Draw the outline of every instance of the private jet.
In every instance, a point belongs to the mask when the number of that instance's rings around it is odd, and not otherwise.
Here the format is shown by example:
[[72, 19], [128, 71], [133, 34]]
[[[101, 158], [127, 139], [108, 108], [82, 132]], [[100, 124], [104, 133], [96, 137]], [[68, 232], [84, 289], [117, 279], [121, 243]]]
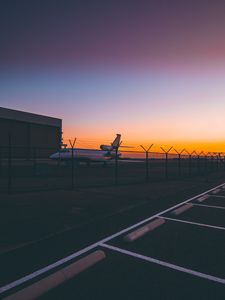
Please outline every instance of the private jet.
[[118, 158], [122, 155], [121, 154], [118, 150], [118, 149], [120, 145], [121, 134], [117, 134], [115, 139], [114, 140], [111, 144], [112, 145], [100, 145], [100, 150], [96, 150], [77, 148], [71, 149], [73, 148], [66, 148], [66, 147], [55, 153], [50, 156], [50, 159], [55, 160], [69, 160], [73, 159], [79, 162], [85, 162], [89, 164], [91, 162], [105, 162], [113, 159]]

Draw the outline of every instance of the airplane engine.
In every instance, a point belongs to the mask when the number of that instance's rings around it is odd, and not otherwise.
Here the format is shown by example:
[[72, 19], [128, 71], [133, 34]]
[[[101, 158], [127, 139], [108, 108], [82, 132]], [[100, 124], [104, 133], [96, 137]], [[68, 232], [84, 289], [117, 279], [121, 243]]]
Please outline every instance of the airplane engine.
[[104, 145], [100, 145], [100, 149], [104, 151], [112, 151], [113, 150], [113, 146]]

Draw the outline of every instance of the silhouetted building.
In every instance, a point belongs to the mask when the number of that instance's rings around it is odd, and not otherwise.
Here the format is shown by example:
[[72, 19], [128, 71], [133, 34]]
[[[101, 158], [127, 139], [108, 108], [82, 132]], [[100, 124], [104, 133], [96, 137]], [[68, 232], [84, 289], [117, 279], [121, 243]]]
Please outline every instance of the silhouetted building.
[[62, 127], [62, 120], [60, 119], [46, 116], [4, 108], [0, 107], [0, 149], [6, 149], [11, 144], [13, 151], [13, 156], [19, 156], [30, 157], [34, 155], [43, 157], [47, 157], [51, 153], [58, 149], [59, 149], [61, 143]]

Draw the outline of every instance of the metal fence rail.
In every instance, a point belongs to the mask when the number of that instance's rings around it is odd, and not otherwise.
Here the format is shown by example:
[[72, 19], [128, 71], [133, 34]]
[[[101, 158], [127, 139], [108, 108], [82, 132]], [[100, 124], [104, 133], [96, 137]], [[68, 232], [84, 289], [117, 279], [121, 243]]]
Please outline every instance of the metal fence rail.
[[74, 159], [67, 160], [62, 160], [59, 154], [59, 158], [56, 162], [49, 158], [51, 154], [57, 151], [57, 149], [49, 148], [37, 148], [13, 147], [9, 142], [9, 147], [0, 147], [0, 192], [3, 193], [51, 189], [67, 189], [115, 185], [130, 184], [184, 178], [200, 175], [204, 176], [212, 172], [225, 170], [225, 156], [221, 153], [207, 153], [202, 152], [198, 153], [194, 151], [191, 153], [184, 151], [180, 152], [162, 149], [162, 152], [153, 152], [142, 147], [142, 151], [121, 151], [122, 155], [121, 158], [116, 157], [106, 163], [85, 163], [79, 162], [76, 158], [76, 149], [72, 148]]

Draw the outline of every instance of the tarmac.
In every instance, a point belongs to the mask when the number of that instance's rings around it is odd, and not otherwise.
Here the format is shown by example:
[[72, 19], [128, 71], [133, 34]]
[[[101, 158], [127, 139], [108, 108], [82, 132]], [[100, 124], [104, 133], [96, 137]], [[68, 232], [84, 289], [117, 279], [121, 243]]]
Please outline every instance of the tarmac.
[[[69, 255], [79, 254], [71, 259], [70, 263], [97, 250], [104, 251], [106, 258], [62, 285], [44, 295], [40, 299], [175, 299], [224, 299], [225, 295], [224, 241], [225, 233], [225, 190], [220, 189], [215, 195], [212, 191], [206, 192], [207, 198], [199, 202], [202, 196], [196, 196], [216, 184], [222, 183], [222, 178], [214, 181], [202, 182], [186, 190], [177, 189], [174, 193], [168, 193], [168, 199], [163, 201], [150, 201], [139, 206], [134, 206], [116, 213], [112, 216], [97, 220], [91, 226], [87, 224], [80, 229], [75, 229], [41, 243], [35, 244], [19, 249], [15, 252], [6, 253], [0, 257], [2, 270], [1, 286], [6, 286], [11, 282], [17, 282], [30, 274], [47, 265], [55, 264]], [[6, 295], [42, 278], [47, 275], [43, 273], [5, 292]], [[137, 230], [142, 230], [147, 231], [131, 243], [126, 240], [126, 235]], [[153, 221], [163, 218], [164, 222], [161, 225], [149, 231], [145, 228]], [[189, 208], [178, 214], [173, 213], [187, 204]], [[62, 261], [62, 265], [69, 264], [69, 261]], [[51, 273], [54, 268], [50, 268], [47, 273]], [[85, 250], [80, 254], [81, 249]], [[60, 263], [57, 268], [61, 267]]]
[[[193, 204], [189, 209], [172, 219], [174, 208], [156, 215], [166, 221], [165, 222], [134, 241], [128, 242], [124, 237], [128, 232], [123, 232], [117, 236], [101, 242], [98, 248], [105, 251], [107, 259], [39, 299], [106, 299], [220, 299], [225, 299], [225, 271], [224, 262], [225, 256], [224, 252], [225, 240], [225, 189], [218, 192], [218, 198], [207, 193], [210, 197], [205, 201], [210, 202], [210, 208], [205, 202], [199, 206], [195, 205], [199, 196], [187, 202]], [[143, 228], [143, 224], [149, 221], [149, 219], [138, 227]], [[215, 207], [213, 202], [214, 198], [216, 202]]]

